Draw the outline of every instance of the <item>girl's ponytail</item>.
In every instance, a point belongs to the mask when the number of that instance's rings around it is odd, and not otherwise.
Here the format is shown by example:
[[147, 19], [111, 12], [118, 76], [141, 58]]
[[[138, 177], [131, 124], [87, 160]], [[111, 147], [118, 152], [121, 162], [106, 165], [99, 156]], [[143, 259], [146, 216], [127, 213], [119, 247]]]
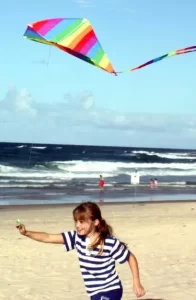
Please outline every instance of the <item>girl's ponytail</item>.
[[113, 230], [111, 226], [104, 220], [106, 219], [101, 218], [101, 219], [98, 226], [97, 227], [97, 231], [99, 234], [98, 238], [95, 241], [95, 242], [90, 245], [90, 249], [92, 249], [100, 245], [100, 249], [98, 253], [98, 255], [101, 255], [103, 252], [104, 246], [104, 242], [107, 236], [110, 235], [110, 237], [113, 233]]

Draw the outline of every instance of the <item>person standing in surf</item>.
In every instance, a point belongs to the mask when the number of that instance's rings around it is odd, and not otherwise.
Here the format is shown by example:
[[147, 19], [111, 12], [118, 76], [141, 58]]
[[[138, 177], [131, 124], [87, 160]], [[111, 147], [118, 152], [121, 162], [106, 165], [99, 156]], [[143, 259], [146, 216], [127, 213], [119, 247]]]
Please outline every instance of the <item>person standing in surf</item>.
[[103, 191], [104, 189], [104, 185], [105, 183], [102, 175], [100, 175], [100, 179], [99, 184], [100, 191]]
[[64, 244], [66, 252], [76, 249], [78, 255], [81, 273], [83, 278], [87, 293], [91, 300], [98, 300], [102, 299], [113, 300], [118, 300], [122, 299], [123, 291], [123, 287], [120, 279], [116, 271], [115, 264], [116, 261], [122, 264], [127, 262], [129, 264], [133, 277], [133, 290], [138, 298], [145, 295], [145, 291], [140, 282], [139, 270], [137, 260], [133, 253], [129, 250], [125, 244], [114, 236], [112, 227], [110, 226], [102, 216], [100, 208], [96, 203], [90, 202], [79, 204], [73, 211], [73, 217], [75, 224], [75, 230], [63, 232], [59, 234], [54, 234], [39, 232], [28, 231], [23, 224], [17, 224], [20, 233], [25, 236], [40, 242], [58, 244]]

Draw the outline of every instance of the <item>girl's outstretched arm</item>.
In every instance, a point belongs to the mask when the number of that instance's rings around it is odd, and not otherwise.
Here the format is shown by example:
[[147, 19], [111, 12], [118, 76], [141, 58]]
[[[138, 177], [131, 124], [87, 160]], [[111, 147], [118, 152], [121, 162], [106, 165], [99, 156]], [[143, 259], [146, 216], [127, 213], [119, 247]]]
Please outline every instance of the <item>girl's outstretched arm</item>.
[[143, 287], [140, 282], [139, 269], [136, 257], [132, 254], [131, 254], [128, 261], [129, 265], [133, 275], [133, 289], [135, 293], [138, 298], [143, 296], [145, 295], [145, 291]]
[[34, 240], [45, 243], [63, 244], [64, 244], [64, 240], [62, 234], [53, 234], [42, 232], [38, 232], [30, 231], [26, 230], [25, 226], [22, 224], [16, 226], [21, 234]]

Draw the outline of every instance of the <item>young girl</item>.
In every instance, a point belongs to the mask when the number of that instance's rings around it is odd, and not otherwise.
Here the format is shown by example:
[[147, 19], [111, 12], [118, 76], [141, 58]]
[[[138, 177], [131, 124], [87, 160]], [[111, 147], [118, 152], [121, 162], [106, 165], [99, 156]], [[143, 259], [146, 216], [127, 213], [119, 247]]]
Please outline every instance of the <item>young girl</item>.
[[138, 264], [135, 256], [128, 249], [125, 244], [114, 237], [112, 229], [102, 217], [100, 209], [98, 205], [92, 202], [89, 202], [81, 204], [73, 210], [73, 215], [76, 230], [64, 232], [60, 234], [52, 234], [41, 232], [35, 232], [26, 230], [24, 224], [17, 225], [17, 227], [22, 235], [23, 235], [37, 241], [47, 243], [64, 244], [66, 252], [75, 249], [77, 250], [80, 267], [87, 293], [91, 300], [118, 300], [122, 299], [123, 290], [122, 285], [115, 268], [115, 261], [122, 263], [128, 262], [133, 275], [133, 288], [137, 298], [142, 296], [146, 293], [140, 282]]

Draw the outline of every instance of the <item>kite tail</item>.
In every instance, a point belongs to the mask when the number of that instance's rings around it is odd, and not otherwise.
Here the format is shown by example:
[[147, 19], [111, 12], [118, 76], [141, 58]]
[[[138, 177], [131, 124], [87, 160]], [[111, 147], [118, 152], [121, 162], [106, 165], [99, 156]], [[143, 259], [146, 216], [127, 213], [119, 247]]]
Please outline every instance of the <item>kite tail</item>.
[[196, 46], [191, 46], [189, 47], [188, 47], [176, 50], [163, 55], [146, 62], [138, 66], [131, 69], [126, 70], [117, 72], [115, 73], [118, 74], [129, 72], [135, 71], [147, 66], [153, 63], [155, 63], [169, 57], [179, 55], [185, 54], [193, 52], [196, 52]]

